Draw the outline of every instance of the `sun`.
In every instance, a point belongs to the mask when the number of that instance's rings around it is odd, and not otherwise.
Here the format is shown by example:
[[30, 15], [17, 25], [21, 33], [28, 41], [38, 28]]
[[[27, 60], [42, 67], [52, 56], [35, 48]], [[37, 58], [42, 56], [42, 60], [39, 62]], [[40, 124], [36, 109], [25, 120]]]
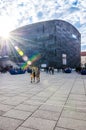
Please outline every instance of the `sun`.
[[13, 23], [8, 16], [1, 16], [0, 19], [0, 37], [5, 38], [3, 39], [8, 39], [10, 36], [10, 32], [12, 29], [12, 23]]
[[3, 39], [8, 39], [10, 37], [10, 33], [6, 31], [0, 31], [0, 37], [5, 38]]

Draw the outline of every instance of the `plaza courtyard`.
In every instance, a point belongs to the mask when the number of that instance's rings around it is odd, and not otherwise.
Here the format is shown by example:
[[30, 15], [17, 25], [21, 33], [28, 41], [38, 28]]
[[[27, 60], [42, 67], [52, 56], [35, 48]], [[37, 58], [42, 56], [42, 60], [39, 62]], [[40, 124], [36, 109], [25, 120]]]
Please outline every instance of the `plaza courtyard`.
[[10, 75], [9, 73], [1, 74], [0, 72], [0, 130], [86, 130], [86, 77], [85, 75], [81, 75], [75, 72], [68, 74], [60, 72], [55, 72], [55, 74], [54, 75], [46, 74], [45, 72], [41, 72], [41, 79], [40, 83], [30, 83], [30, 77], [29, 73], [24, 74], [20, 75]]

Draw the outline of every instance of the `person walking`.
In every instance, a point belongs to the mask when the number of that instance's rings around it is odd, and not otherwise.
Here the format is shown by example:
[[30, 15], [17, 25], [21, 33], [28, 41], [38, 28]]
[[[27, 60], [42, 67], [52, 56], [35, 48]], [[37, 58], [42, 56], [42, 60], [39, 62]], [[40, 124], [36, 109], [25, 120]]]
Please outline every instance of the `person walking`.
[[52, 67], [52, 74], [54, 74], [54, 67]]
[[31, 83], [34, 82], [35, 82], [36, 73], [35, 72], [35, 68], [32, 68], [32, 71], [30, 76], [31, 78]]
[[36, 68], [36, 77], [37, 83], [40, 82], [40, 69], [38, 68]]

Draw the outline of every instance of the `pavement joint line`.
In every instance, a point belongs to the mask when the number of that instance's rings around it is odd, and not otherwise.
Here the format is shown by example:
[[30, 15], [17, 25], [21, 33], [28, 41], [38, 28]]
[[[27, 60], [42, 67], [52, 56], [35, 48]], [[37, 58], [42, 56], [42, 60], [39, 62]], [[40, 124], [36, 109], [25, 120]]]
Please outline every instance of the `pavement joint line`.
[[58, 126], [56, 127], [59, 128], [63, 128], [65, 130], [76, 130], [74, 129], [66, 128]]
[[[21, 126], [21, 127], [26, 128], [30, 128], [32, 130], [40, 130], [38, 129], [37, 129], [25, 126]], [[16, 128], [15, 130], [17, 130]], [[19, 128], [19, 127], [18, 126], [18, 128]]]
[[[63, 105], [59, 105], [57, 104], [57, 105], [55, 105], [51, 103], [51, 104], [50, 103], [43, 102], [42, 103], [40, 102], [40, 103], [39, 102], [34, 102], [39, 104], [34, 104], [35, 105], [29, 104], [29, 103], [26, 103], [26, 105], [32, 105], [32, 106], [36, 106], [40, 104], [40, 105], [50, 105], [50, 106], [58, 106], [59, 107], [60, 106], [60, 107], [64, 107], [64, 108], [71, 108], [71, 109], [74, 109], [77, 108], [77, 107], [72, 107], [70, 105], [67, 105], [65, 103]], [[81, 107], [78, 107], [78, 109], [80, 109], [80, 110], [86, 110], [86, 108], [81, 108]], [[13, 107], [15, 107], [22, 104], [22, 103], [19, 104]], [[10, 105], [6, 104], [4, 104], [10, 106]], [[10, 111], [11, 109], [14, 109], [14, 108], [11, 108]], [[47, 101], [47, 98], [46, 101]], [[24, 102], [23, 103], [24, 103]], [[12, 106], [12, 105], [11, 105]]]
[[23, 119], [20, 119], [12, 117], [4, 116], [3, 115], [1, 116], [0, 117], [10, 118], [8, 119], [13, 119], [21, 121], [23, 121]]
[[[84, 77], [80, 75], [79, 77], [78, 75], [77, 81], [73, 87], [72, 90], [73, 88], [73, 92], [71, 89], [72, 93], [71, 91], [70, 94], [69, 93], [69, 89], [70, 88], [72, 83], [71, 81], [73, 81], [74, 81], [76, 74], [72, 79], [72, 80], [71, 79], [67, 81], [67, 77], [69, 78], [71, 78], [71, 77], [72, 76], [68, 77], [70, 75], [67, 75], [66, 79], [65, 76], [64, 74], [64, 77], [62, 75], [62, 79], [63, 78], [65, 78], [65, 81], [64, 79], [62, 80], [62, 84], [64, 82], [63, 87], [61, 83], [58, 85], [55, 86], [59, 86], [58, 89], [60, 86], [60, 89], [55, 90], [57, 91], [52, 91], [57, 93], [55, 94], [60, 96], [60, 94], [68, 95], [69, 94], [69, 96], [71, 96], [70, 95], [75, 93], [75, 95], [84, 95], [86, 96], [86, 94], [85, 90], [86, 90], [85, 86], [86, 84], [85, 80], [86, 81]], [[75, 112], [75, 108], [78, 113], [79, 111], [79, 114], [82, 113], [82, 109], [84, 111], [86, 110], [82, 105], [81, 108], [78, 104], [77, 106], [76, 102], [77, 104], [77, 100], [74, 104], [75, 106], [75, 103], [76, 105], [74, 108], [73, 106], [71, 107], [72, 104], [69, 105], [65, 102], [68, 101], [69, 101], [70, 104], [71, 99], [69, 99], [67, 100], [67, 98], [69, 98], [67, 95], [66, 99], [66, 100], [62, 101], [63, 104], [64, 102], [64, 105], [58, 104], [53, 104], [53, 101], [55, 100], [50, 99], [52, 97], [52, 93], [44, 102], [45, 105], [46, 104], [53, 105], [53, 107], [55, 106], [59, 106], [63, 107], [63, 110], [69, 108], [67, 109], [73, 110], [73, 108]], [[49, 89], [51, 84], [51, 86], [52, 88], [54, 83], [56, 84], [56, 82], [52, 82], [51, 83], [51, 79], [54, 80], [54, 78], [52, 79], [53, 78], [48, 79], [50, 78], [47, 79], [50, 84], [50, 85], [47, 86], [48, 85], [41, 83], [43, 84], [40, 84], [40, 88], [41, 86], [41, 85], [45, 85], [46, 87], [46, 88], [44, 87], [42, 91], [41, 89], [40, 92], [37, 92], [36, 90], [36, 93], [29, 98], [28, 96], [28, 98], [24, 100], [20, 103], [17, 105], [16, 106], [7, 104], [8, 106], [12, 106], [15, 107], [21, 104], [30, 99], [31, 101], [31, 98], [35, 97], [35, 94], [37, 97], [37, 94], [41, 93], [43, 91], [45, 94], [46, 90], [48, 93], [48, 87]], [[80, 83], [80, 85], [78, 87], [80, 87], [80, 89], [79, 93], [77, 92], [78, 88], [77, 89], [78, 82], [79, 80], [84, 82], [83, 83], [83, 85], [81, 81]], [[37, 101], [39, 102], [32, 100], [36, 103], [39, 103], [40, 105], [36, 110], [36, 111], [38, 110], [42, 110], [38, 108], [43, 104], [43, 102]], [[64, 128], [64, 130], [66, 129], [67, 130], [73, 130], [75, 129], [60, 127], [62, 126], [57, 126], [54, 128]], [[33, 88], [28, 90], [29, 93], [29, 90], [31, 91], [32, 90], [34, 91], [35, 88], [38, 87], [39, 90], [39, 84], [38, 86], [35, 85]], [[82, 102], [84, 101], [82, 100], [78, 103], [80, 104], [80, 102], [85, 106], [83, 103], [86, 103], [84, 102], [86, 101]], [[24, 126], [21, 126], [21, 125], [20, 123], [20, 126], [19, 126], [18, 126], [16, 130], [20, 127], [24, 127]], [[58, 83], [58, 81], [55, 76], [55, 79]], [[61, 101], [57, 100], [59, 101], [56, 100], [57, 102], [61, 102]], [[83, 119], [77, 119], [78, 120], [82, 120], [83, 122]], [[0, 90], [4, 90], [2, 86], [2, 88]], [[26, 87], [25, 90], [27, 90], [28, 87]], [[64, 91], [64, 92], [61, 93], [61, 90]], [[68, 89], [68, 90], [66, 91], [63, 90], [67, 89]], [[18, 97], [19, 95], [20, 94], [21, 94], [19, 91]], [[65, 117], [67, 118], [71, 118], [71, 117]], [[5, 96], [5, 92], [3, 95]], [[13, 109], [15, 108], [12, 108], [9, 110]], [[35, 129], [33, 130], [37, 130], [39, 129]], [[2, 103], [0, 102], [2, 104], [3, 104], [3, 100]], [[45, 102], [50, 101], [47, 103]], [[14, 118], [17, 120], [19, 119]], [[76, 119], [75, 118], [72, 118], [72, 119]], [[43, 81], [45, 79], [44, 77]], [[59, 82], [61, 80], [60, 78]], [[85, 95], [84, 93], [82, 92], [85, 92]], [[53, 111], [53, 112], [57, 113], [54, 111]], [[44, 119], [48, 120], [45, 118], [44, 118]], [[82, 77], [82, 80], [79, 79], [81, 79]], [[31, 85], [30, 88], [32, 87]], [[19, 110], [22, 111], [24, 110]], [[28, 128], [29, 128], [31, 127], [27, 127]], [[50, 83], [49, 81], [50, 79]], [[27, 92], [27, 91], [24, 91], [26, 92]], [[14, 95], [13, 97], [15, 97]], [[21, 97], [23, 97], [22, 95]], [[58, 99], [58, 97], [56, 98]], [[32, 117], [34, 117], [33, 115]], [[39, 116], [38, 118], [40, 118]], [[19, 120], [21, 120], [20, 118]], [[25, 128], [26, 128], [26, 125], [25, 127]], [[16, 86], [17, 88], [17, 85]], [[6, 88], [7, 90], [7, 87]], [[83, 89], [84, 87], [84, 90]], [[60, 92], [57, 92], [58, 91]], [[40, 99], [40, 96], [39, 97]]]
[[66, 104], [69, 97], [74, 86], [75, 82], [77, 78], [77, 76], [74, 80], [69, 92], [67, 98], [61, 111], [57, 122], [56, 123], [56, 124], [53, 130], [55, 130], [56, 127], [59, 120], [64, 109], [64, 107]]
[[[23, 121], [20, 126], [28, 119], [30, 117], [38, 110], [39, 110], [39, 109], [41, 105], [33, 112], [32, 113], [32, 114]], [[59, 88], [57, 88], [57, 92], [58, 90], [58, 89], [63, 86], [64, 85], [60, 86], [59, 87]], [[48, 97], [46, 101], [51, 97], [52, 96]], [[55, 92], [54, 91], [52, 95], [54, 95], [54, 93], [57, 93]], [[19, 126], [17, 127], [18, 129], [19, 127]], [[15, 130], [17, 130], [16, 128]]]
[[42, 119], [50, 121], [58, 121], [53, 119], [48, 119], [47, 117], [47, 119], [42, 117], [30, 116], [32, 117], [40, 119]]

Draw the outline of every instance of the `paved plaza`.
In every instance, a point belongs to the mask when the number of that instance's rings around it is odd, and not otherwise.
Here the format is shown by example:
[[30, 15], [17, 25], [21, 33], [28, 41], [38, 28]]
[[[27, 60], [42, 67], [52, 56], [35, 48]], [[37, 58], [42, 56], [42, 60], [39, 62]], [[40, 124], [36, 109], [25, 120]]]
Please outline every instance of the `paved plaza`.
[[86, 76], [84, 75], [77, 74], [76, 72], [72, 72], [71, 74], [66, 74], [61, 72], [57, 72], [56, 71], [54, 75], [46, 74], [45, 72], [41, 72], [41, 82], [39, 83], [30, 83], [30, 76], [28, 73], [20, 75], [11, 75], [8, 73], [4, 74], [0, 74], [0, 130], [86, 130]]

